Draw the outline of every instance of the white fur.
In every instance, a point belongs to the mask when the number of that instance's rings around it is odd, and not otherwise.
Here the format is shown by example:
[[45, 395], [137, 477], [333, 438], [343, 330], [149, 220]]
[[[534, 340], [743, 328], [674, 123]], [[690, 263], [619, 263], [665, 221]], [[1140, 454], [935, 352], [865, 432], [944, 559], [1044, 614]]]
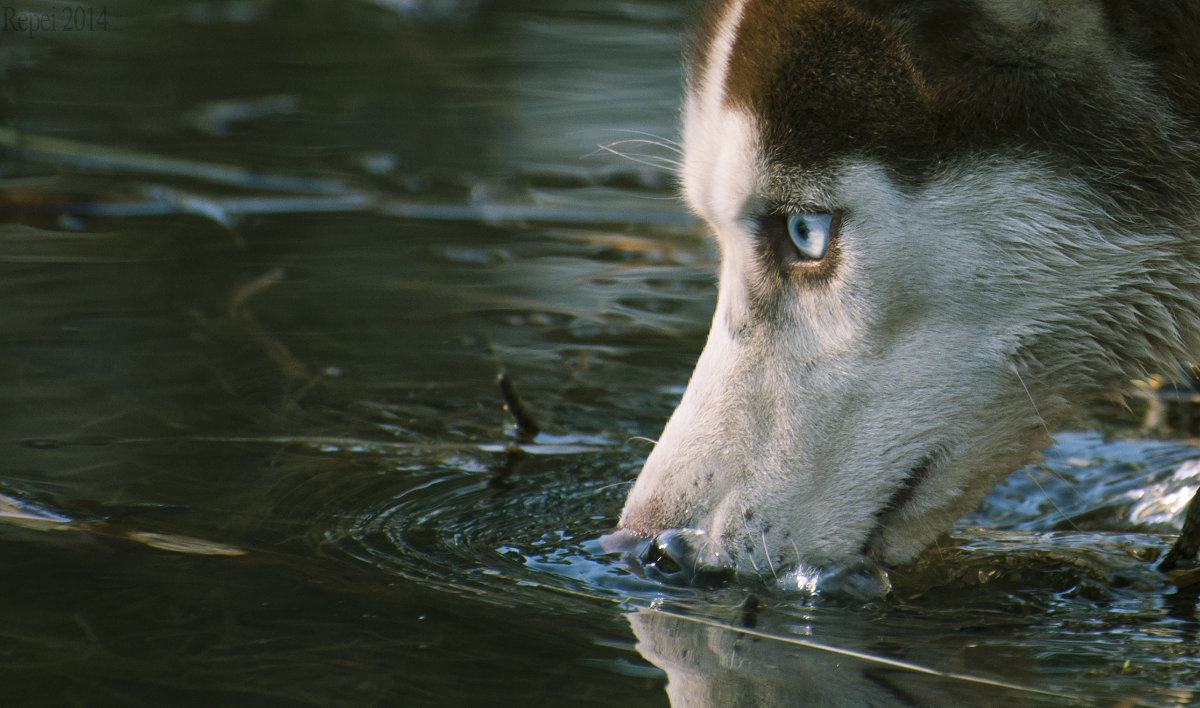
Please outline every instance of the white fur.
[[[701, 528], [725, 547], [743, 570], [770, 574], [870, 555], [890, 564], [910, 560], [979, 500], [1003, 475], [1036, 458], [1053, 428], [1071, 415], [1072, 405], [1148, 371], [1169, 371], [1200, 347], [1200, 250], [1190, 237], [1200, 231], [1200, 214], [1182, 215], [1169, 234], [1135, 225], [1089, 184], [1029, 152], [975, 153], [939, 167], [916, 187], [894, 184], [885, 165], [852, 158], [819, 171], [768, 162], [756, 117], [725, 100], [725, 82], [746, 0], [735, 0], [719, 20], [684, 105], [684, 198], [713, 228], [722, 256], [718, 301], [709, 338], [684, 395], [630, 494], [620, 525], [647, 536], [672, 527]], [[1169, 111], [1145, 90], [1147, 68], [1121, 54], [1084, 52], [1100, 30], [1100, 17], [1088, 3], [1017, 2], [988, 5], [995, 21], [1018, 28], [1043, 19], [1070, 28], [1062, 54], [1044, 53], [1047, 63], [1068, 72], [1082, 62], [1103, 62], [1114, 92], [1173, 131]], [[844, 214], [834, 269], [821, 281], [774, 272], [763, 256], [759, 220], [772, 205], [813, 205]], [[897, 510], [886, 507], [914, 469], [924, 466], [930, 471]], [[756, 308], [756, 287], [775, 286], [773, 303]]]
[[[734, 0], [718, 24], [706, 55], [708, 59], [706, 66], [700, 68], [699, 90], [689, 92], [684, 108], [684, 144], [695, 146], [693, 150], [685, 150], [683, 172], [694, 177], [685, 180], [684, 194], [690, 205], [698, 211], [715, 196], [724, 191], [709, 183], [705, 176], [718, 180], [723, 178], [714, 170], [718, 165], [739, 159], [731, 150], [748, 147], [744, 144], [734, 145], [724, 161], [719, 158], [725, 139], [717, 130], [725, 126], [723, 102], [725, 83], [737, 32], [746, 0]], [[754, 131], [737, 134], [738, 138], [754, 140]]]
[[[712, 45], [707, 53], [708, 64], [700, 70], [699, 90], [690, 92], [684, 106], [683, 151], [683, 189], [685, 199], [695, 212], [719, 229], [728, 232], [740, 231], [738, 224], [745, 216], [762, 171], [756, 150], [758, 129], [753, 118], [723, 105], [724, 86], [738, 26], [746, 0], [734, 0], [717, 26]], [[729, 248], [722, 240], [723, 258], [722, 284], [736, 288], [738, 278], [735, 274], [745, 269], [743, 249]], [[730, 308], [741, 310], [747, 307], [743, 293], [736, 290], [723, 292], [723, 299]], [[729, 271], [732, 277], [725, 277], [724, 271]]]
[[[1177, 240], [1168, 235], [1126, 234], [1099, 214], [1086, 185], [1030, 158], [998, 155], [950, 167], [924, 189], [911, 195], [893, 185], [880, 165], [847, 161], [823, 190], [847, 213], [840, 237], [841, 265], [828, 287], [797, 286], [789, 291], [790, 317], [757, 325], [740, 340], [731, 331], [745, 323], [747, 282], [754, 276], [752, 217], [761, 206], [762, 175], [745, 116], [721, 108], [720, 120], [701, 112], [702, 130], [689, 125], [689, 141], [720, 134], [727, 140], [685, 145], [689, 155], [700, 155], [684, 173], [689, 195], [717, 233], [723, 257], [720, 293], [712, 329], [687, 390], [629, 497], [625, 516], [652, 503], [674, 509], [673, 524], [703, 529], [727, 545], [746, 571], [826, 563], [855, 555], [868, 541], [881, 505], [925, 455], [936, 455], [935, 467], [908, 505], [887, 516], [875, 552], [889, 564], [909, 560], [974, 505], [1005, 474], [1031, 459], [1049, 442], [1048, 427], [1069, 416], [1069, 400], [1092, 390], [1094, 381], [1121, 375], [1126, 364], [1169, 363], [1188, 349], [1183, 333], [1199, 329], [1187, 295], [1179, 290], [1179, 308], [1169, 303], [1181, 280], [1197, 286], [1187, 269], [1155, 279]], [[1141, 331], [1144, 317], [1170, 325], [1150, 334]]]

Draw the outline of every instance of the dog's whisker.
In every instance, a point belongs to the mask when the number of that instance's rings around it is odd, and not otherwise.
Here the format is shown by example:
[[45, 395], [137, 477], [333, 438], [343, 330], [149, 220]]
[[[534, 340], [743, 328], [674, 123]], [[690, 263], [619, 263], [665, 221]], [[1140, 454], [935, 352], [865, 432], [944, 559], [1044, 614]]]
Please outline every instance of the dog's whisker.
[[677, 141], [662, 137], [646, 131], [631, 129], [621, 129], [614, 132], [623, 132], [632, 134], [645, 136], [647, 143], [665, 148], [682, 156], [683, 150], [681, 144]]
[[678, 170], [681, 166], [680, 162], [666, 157], [645, 155], [646, 156], [634, 156], [616, 149], [610, 145], [597, 145], [597, 152], [606, 152], [630, 161], [639, 164], [656, 169], [673, 172]]
[[760, 530], [760, 534], [764, 555], [767, 561], [770, 571], [776, 582], [779, 582], [779, 577], [774, 566], [767, 543], [765, 530]]
[[669, 145], [658, 141], [647, 139], [625, 139], [607, 143], [612, 146], [632, 144], [635, 145], [646, 145], [661, 148], [681, 157], [683, 156], [681, 149], [673, 145]]

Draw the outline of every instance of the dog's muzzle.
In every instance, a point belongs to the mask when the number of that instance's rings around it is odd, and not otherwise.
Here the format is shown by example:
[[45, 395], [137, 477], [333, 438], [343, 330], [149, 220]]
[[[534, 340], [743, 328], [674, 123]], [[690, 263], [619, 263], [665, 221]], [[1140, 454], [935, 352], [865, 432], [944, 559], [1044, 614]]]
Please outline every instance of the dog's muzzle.
[[599, 541], [606, 551], [624, 553], [636, 571], [648, 578], [673, 584], [701, 587], [715, 587], [731, 581], [737, 575], [734, 560], [703, 530], [682, 528], [665, 530], [649, 538], [623, 528], [604, 536]]
[[722, 547], [703, 530], [686, 528], [666, 529], [650, 537], [623, 528], [601, 537], [600, 544], [605, 551], [624, 554], [632, 570], [639, 576], [673, 585], [714, 588], [734, 582], [764, 583], [785, 595], [804, 597], [819, 597], [837, 602], [869, 602], [886, 596], [892, 587], [888, 575], [879, 564], [864, 556], [822, 569], [802, 564], [798, 567], [771, 569], [769, 575], [739, 572], [738, 564]]

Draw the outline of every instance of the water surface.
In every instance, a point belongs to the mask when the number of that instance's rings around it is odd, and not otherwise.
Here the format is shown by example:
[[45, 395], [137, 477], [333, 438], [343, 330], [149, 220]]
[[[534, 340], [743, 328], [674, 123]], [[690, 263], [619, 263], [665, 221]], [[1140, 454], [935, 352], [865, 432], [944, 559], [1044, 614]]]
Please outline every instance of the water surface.
[[[862, 608], [804, 602], [748, 587], [685, 591], [642, 581], [594, 541], [613, 526], [631, 481], [680, 394], [704, 340], [715, 294], [713, 249], [676, 201], [669, 169], [680, 83], [678, 58], [684, 9], [667, 0], [281, 3], [264, 0], [168, 3], [131, 0], [106, 5], [106, 28], [0, 36], [0, 394], [2, 401], [0, 653], [6, 700], [19, 705], [667, 705], [1186, 705], [1197, 701], [1196, 599], [1152, 570], [1197, 479], [1190, 444], [1141, 434], [1134, 412], [1063, 434], [1043, 464], [1017, 473], [923, 563], [895, 574], [892, 598]], [[495, 381], [505, 370], [543, 429], [533, 441], [519, 440]], [[55, 4], [30, 2], [25, 11], [55, 12]]]

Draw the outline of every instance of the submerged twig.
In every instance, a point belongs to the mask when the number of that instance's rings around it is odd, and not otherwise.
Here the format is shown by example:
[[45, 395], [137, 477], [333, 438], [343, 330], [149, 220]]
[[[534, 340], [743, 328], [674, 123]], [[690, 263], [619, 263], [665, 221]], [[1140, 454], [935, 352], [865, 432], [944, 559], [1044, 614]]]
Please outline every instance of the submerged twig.
[[248, 307], [249, 301], [261, 293], [282, 282], [286, 275], [282, 268], [276, 267], [236, 287], [230, 295], [228, 318], [238, 326], [272, 363], [276, 365], [287, 380], [301, 382], [301, 386], [298, 391], [293, 391], [292, 400], [297, 401], [321, 377], [312, 375], [307, 366], [294, 355], [283, 343], [260, 324]]
[[518, 441], [524, 443], [533, 441], [541, 431], [539, 425], [518, 394], [512, 379], [507, 372], [502, 371], [498, 376], [498, 381], [501, 391], [505, 408], [512, 416], [516, 425]]
[[510, 479], [519, 474], [529, 460], [529, 453], [517, 446], [509, 446], [505, 452], [505, 457], [502, 463], [493, 469], [495, 473], [488, 481], [489, 488], [494, 489], [497, 496], [515, 488], [515, 483]]
[[125, 171], [135, 174], [153, 174], [204, 180], [212, 183], [247, 188], [307, 194], [340, 194], [348, 192], [349, 186], [343, 181], [324, 177], [259, 171], [232, 164], [215, 163], [121, 149], [24, 132], [8, 127], [0, 126], [0, 149], [13, 152], [28, 159], [70, 165], [78, 168], [111, 171]]
[[0, 522], [38, 531], [74, 531], [99, 536], [133, 541], [157, 549], [195, 555], [226, 556], [239, 556], [247, 554], [244, 549], [199, 538], [181, 535], [143, 531], [105, 520], [80, 520], [35, 504], [11, 495], [0, 493]]
[[200, 161], [115, 148], [22, 132], [0, 125], [0, 153], [39, 163], [65, 164], [81, 171], [117, 172], [136, 177], [183, 178], [256, 192], [238, 195], [195, 193], [178, 188], [152, 185], [139, 190], [141, 194], [96, 194], [68, 191], [23, 190], [16, 203], [0, 204], [0, 212], [13, 211], [23, 218], [56, 219], [60, 215], [121, 217], [190, 214], [206, 217], [228, 228], [244, 216], [301, 213], [371, 213], [395, 218], [450, 221], [541, 222], [594, 225], [598, 223], [628, 223], [691, 226], [697, 220], [683, 209], [648, 207], [625, 203], [611, 205], [545, 204], [526, 200], [503, 202], [487, 200], [450, 204], [429, 203], [421, 200], [395, 198], [348, 179], [250, 169], [239, 165]]

